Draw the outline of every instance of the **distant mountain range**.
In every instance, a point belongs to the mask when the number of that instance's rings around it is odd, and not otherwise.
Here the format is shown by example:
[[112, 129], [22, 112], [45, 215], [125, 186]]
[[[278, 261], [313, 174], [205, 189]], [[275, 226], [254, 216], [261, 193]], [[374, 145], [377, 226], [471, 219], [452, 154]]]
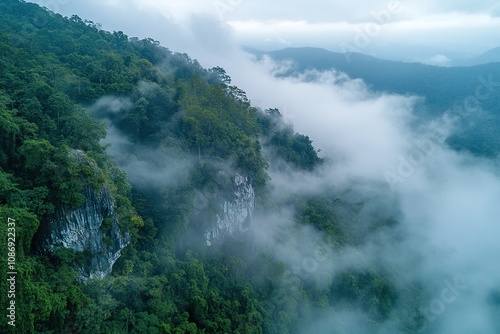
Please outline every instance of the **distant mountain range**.
[[480, 55], [470, 59], [455, 62], [454, 65], [470, 66], [490, 63], [495, 62], [500, 62], [500, 47], [498, 47], [490, 50]]
[[[371, 49], [363, 54], [381, 59], [414, 63], [418, 62], [430, 65], [445, 66], [449, 67], [470, 66], [482, 65], [495, 62], [500, 62], [500, 47], [493, 48], [479, 55], [474, 55], [465, 53], [455, 52], [423, 46], [405, 46], [392, 45], [384, 47], [380, 47], [376, 49]], [[244, 47], [247, 51], [254, 54], [273, 53], [272, 51], [267, 52], [248, 47]], [[274, 52], [280, 52], [284, 50], [295, 49], [317, 49], [308, 47], [291, 48], [275, 51]], [[335, 54], [343, 54], [337, 52], [330, 52]], [[329, 52], [327, 49], [320, 49]]]
[[382, 59], [409, 62], [419, 62], [431, 65], [448, 66], [469, 66], [480, 65], [495, 62], [500, 62], [500, 47], [489, 50], [480, 55], [463, 52], [455, 52], [444, 49], [420, 45], [385, 45], [368, 48], [362, 53]]
[[[480, 78], [492, 77], [495, 82], [500, 82], [500, 63], [490, 63], [482, 65], [454, 67], [446, 67], [381, 59], [358, 53], [338, 53], [319, 48], [303, 47], [305, 48], [288, 48], [270, 52], [266, 52], [249, 48], [244, 49], [258, 58], [266, 55], [277, 61], [292, 60], [293, 66], [282, 76], [290, 76], [312, 69], [322, 71], [335, 69], [345, 73], [352, 78], [362, 78], [373, 90], [391, 92], [401, 94], [414, 94], [426, 97], [428, 105], [435, 109], [437, 108], [443, 111], [464, 99], [470, 95], [474, 95], [477, 86], [481, 84]], [[483, 102], [483, 108], [490, 109], [497, 109], [500, 105], [500, 94], [496, 93]], [[481, 59], [492, 59], [495, 54], [494, 49], [490, 53], [483, 54]]]
[[[477, 102], [477, 106], [486, 112], [469, 112], [466, 120], [469, 125], [454, 140], [458, 147], [465, 147], [473, 152], [486, 155], [500, 148], [498, 133], [500, 129], [500, 62], [471, 66], [447, 67], [397, 61], [385, 60], [358, 53], [338, 53], [319, 48], [305, 48], [290, 48], [269, 52], [261, 51], [249, 48], [244, 48], [248, 52], [255, 55], [258, 59], [266, 55], [276, 61], [292, 61], [292, 65], [286, 73], [281, 73], [280, 76], [295, 76], [308, 70], [316, 70], [321, 71], [336, 70], [346, 73], [349, 77], [362, 79], [373, 91], [395, 93], [405, 95], [417, 95], [425, 98], [424, 102], [416, 108], [422, 120], [438, 117], [448, 110], [464, 110], [464, 103]], [[500, 52], [500, 48], [490, 51], [476, 58], [483, 61], [494, 59]]]

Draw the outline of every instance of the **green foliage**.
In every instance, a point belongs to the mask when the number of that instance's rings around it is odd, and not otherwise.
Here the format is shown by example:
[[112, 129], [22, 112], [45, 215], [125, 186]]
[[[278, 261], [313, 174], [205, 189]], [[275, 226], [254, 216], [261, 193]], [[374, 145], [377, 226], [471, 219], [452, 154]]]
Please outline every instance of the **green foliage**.
[[356, 305], [359, 302], [373, 320], [386, 320], [390, 315], [398, 299], [398, 294], [392, 286], [391, 282], [386, 278], [373, 271], [366, 272], [361, 272], [345, 273], [341, 274], [336, 283], [332, 286], [331, 298], [334, 298], [333, 303], [340, 303], [345, 302]]
[[[9, 206], [0, 206], [0, 217], [2, 224], [0, 225], [2, 230], [2, 237], [7, 235], [7, 220], [10, 218], [15, 220], [15, 240], [18, 259], [23, 260], [25, 254], [29, 249], [33, 238], [38, 228], [39, 224], [37, 216], [29, 212], [25, 209], [8, 207]], [[1, 239], [2, 244], [7, 241], [5, 237]], [[1, 248], [5, 250], [7, 248]]]
[[260, 114], [259, 119], [263, 132], [267, 139], [266, 144], [272, 151], [273, 155], [279, 157], [289, 163], [296, 168], [303, 170], [310, 171], [323, 162], [318, 156], [317, 152], [314, 148], [311, 141], [308, 136], [302, 135], [293, 131], [293, 127], [284, 123], [282, 116], [278, 109], [267, 109], [264, 114]]
[[108, 233], [111, 229], [113, 222], [113, 216], [107, 216], [105, 217], [104, 217], [103, 221], [100, 227], [100, 230], [104, 232], [104, 233]]
[[360, 208], [357, 204], [345, 203], [339, 199], [326, 195], [323, 195], [304, 197], [297, 199], [296, 208], [296, 219], [299, 223], [313, 226], [324, 234], [329, 243], [339, 246], [354, 243], [356, 237], [359, 232], [357, 228], [355, 220]]
[[[66, 320], [72, 309], [85, 303], [86, 298], [76, 284], [76, 272], [68, 266], [75, 263], [75, 256], [65, 256], [60, 266], [54, 266], [45, 259], [41, 259], [29, 254], [31, 243], [39, 224], [37, 216], [23, 209], [0, 206], [0, 235], [7, 236], [7, 218], [15, 219], [16, 249], [16, 259], [15, 268], [17, 272], [16, 279], [16, 331], [24, 333], [33, 333], [51, 329], [66, 333], [67, 325]], [[1, 291], [7, 291], [5, 284], [8, 270], [6, 261], [2, 261], [1, 268]], [[0, 250], [7, 255], [6, 238], [2, 237], [0, 241]], [[5, 333], [10, 332], [5, 322], [1, 322], [0, 329]], [[1, 304], [6, 305], [7, 293], [1, 293]]]
[[[230, 84], [232, 80], [222, 68], [204, 69], [186, 54], [172, 53], [151, 39], [130, 38], [121, 32], [103, 32], [98, 24], [73, 16], [68, 19], [23, 1], [3, 0], [0, 4], [0, 209], [0, 235], [6, 235], [6, 216], [16, 219], [19, 280], [18, 333], [298, 333], [300, 326], [313, 319], [313, 310], [331, 313], [339, 304], [362, 305], [374, 322], [382, 322], [392, 314], [399, 298], [410, 298], [419, 294], [410, 292], [405, 296], [395, 289], [389, 275], [373, 271], [340, 273], [331, 286], [319, 287], [295, 273], [289, 272], [284, 264], [265, 253], [253, 256], [255, 246], [243, 241], [229, 242], [221, 252], [194, 252], [183, 237], [195, 212], [195, 199], [198, 194], [230, 193], [233, 185], [218, 173], [226, 170], [242, 172], [249, 176], [257, 190], [265, 193], [268, 163], [263, 156], [263, 146], [297, 169], [310, 172], [322, 162], [308, 137], [294, 132], [291, 126], [285, 125], [277, 108], [262, 112], [252, 107], [244, 91]], [[38, 255], [31, 252], [39, 222], [57, 207], [74, 208], [84, 202], [82, 191], [87, 187], [98, 189], [104, 185], [110, 188], [120, 226], [131, 234], [131, 242], [114, 266], [111, 277], [80, 283], [74, 266], [85, 261], [89, 254], [62, 248], [48, 255]], [[167, 160], [183, 160], [181, 177], [171, 184], [163, 184], [161, 179], [150, 187], [142, 185], [131, 188], [126, 174], [107, 156], [100, 140], [106, 136], [105, 125], [100, 119], [108, 119], [130, 141], [126, 152], [141, 159], [150, 151], [159, 156], [149, 162], [156, 166]], [[326, 195], [295, 199], [297, 224], [306, 224], [322, 232], [328, 245], [339, 247], [355, 243], [358, 232], [354, 224], [359, 208]], [[116, 96], [125, 101], [123, 108], [92, 108], [94, 119], [83, 109], [104, 96]], [[110, 234], [114, 217], [107, 216], [101, 226], [107, 243], [113, 243]], [[4, 260], [0, 265], [0, 290], [6, 291], [6, 264]], [[1, 238], [0, 247], [4, 251], [6, 239]], [[0, 331], [7, 332], [6, 324], [1, 322]], [[7, 298], [2, 292], [1, 302], [4, 306]]]
[[3, 172], [0, 168], [0, 204], [5, 204], [9, 203], [12, 196], [18, 190], [13, 182], [13, 175], [8, 173]]

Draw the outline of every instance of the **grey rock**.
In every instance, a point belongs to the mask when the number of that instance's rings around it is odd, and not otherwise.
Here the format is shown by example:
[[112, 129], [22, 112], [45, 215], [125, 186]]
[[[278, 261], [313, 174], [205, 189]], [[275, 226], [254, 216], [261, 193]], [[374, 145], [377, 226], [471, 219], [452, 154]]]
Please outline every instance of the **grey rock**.
[[[39, 238], [39, 248], [44, 252], [52, 252], [60, 247], [72, 249], [78, 252], [85, 252], [87, 256], [85, 263], [77, 268], [80, 279], [85, 280], [92, 278], [102, 278], [110, 274], [113, 265], [120, 256], [121, 252], [130, 242], [130, 235], [120, 229], [119, 224], [110, 190], [107, 186], [103, 185], [98, 190], [86, 185], [82, 193], [85, 198], [84, 203], [73, 209], [62, 207], [56, 208], [55, 212], [44, 219], [38, 232]], [[71, 155], [80, 163], [91, 163], [82, 156], [83, 152], [79, 151], [72, 151]], [[102, 231], [101, 226], [105, 218], [111, 219], [111, 226], [108, 231]]]
[[255, 193], [250, 181], [249, 177], [237, 173], [232, 180], [233, 191], [229, 199], [223, 200], [220, 204], [220, 211], [216, 216], [216, 222], [205, 231], [204, 235], [206, 245], [211, 246], [224, 240], [229, 236], [236, 235], [248, 231], [255, 205]]

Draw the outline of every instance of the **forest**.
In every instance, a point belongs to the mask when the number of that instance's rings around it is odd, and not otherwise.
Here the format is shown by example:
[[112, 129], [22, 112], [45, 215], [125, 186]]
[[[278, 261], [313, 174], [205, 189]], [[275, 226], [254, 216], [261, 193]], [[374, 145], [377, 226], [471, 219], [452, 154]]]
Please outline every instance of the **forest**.
[[[162, 333], [166, 334], [197, 333], [300, 333], [311, 324], [326, 316], [334, 318], [335, 333], [348, 333], [339, 310], [362, 309], [365, 315], [359, 326], [374, 333], [386, 331], [388, 318], [400, 320], [389, 325], [396, 332], [416, 333], [426, 323], [420, 308], [425, 291], [420, 284], [400, 284], [397, 270], [384, 265], [361, 268], [347, 266], [324, 280], [303, 261], [292, 269], [248, 235], [243, 234], [210, 248], [203, 244], [200, 226], [207, 224], [197, 211], [195, 200], [200, 193], [215, 197], [225, 193], [228, 186], [219, 181], [220, 171], [247, 175], [256, 194], [254, 220], [263, 220], [288, 215], [293, 224], [283, 230], [280, 237], [293, 239], [305, 231], [314, 231], [317, 244], [308, 250], [314, 266], [328, 261], [330, 252], [342, 252], [364, 243], [367, 236], [398, 225], [398, 210], [371, 212], [371, 225], [363, 224], [363, 216], [373, 199], [340, 193], [335, 189], [324, 189], [321, 194], [301, 194], [282, 200], [274, 198], [270, 172], [283, 164], [293, 171], [312, 174], [324, 164], [308, 135], [297, 133], [273, 105], [266, 110], [253, 106], [243, 90], [231, 84], [230, 74], [220, 67], [205, 69], [187, 55], [173, 52], [155, 40], [130, 37], [119, 31], [103, 31], [99, 24], [73, 16], [68, 18], [21, 0], [2, 0], [0, 5], [0, 250], [7, 255], [7, 220], [16, 219], [16, 327], [8, 325], [2, 314], [1, 333]], [[109, 188], [122, 229], [130, 234], [130, 240], [107, 277], [82, 280], [77, 269], [90, 254], [61, 246], [47, 253], [38, 247], [37, 232], [58, 208], [74, 209], [85, 203], [83, 188], [98, 189], [104, 185]], [[157, 170], [180, 165], [173, 179], [159, 177], [148, 183], [137, 171], [145, 165]], [[2, 260], [0, 266], [1, 305], [5, 313], [8, 303], [7, 262]], [[75, 150], [82, 153], [88, 163], [80, 163], [74, 156]], [[113, 135], [123, 141], [109, 143]]]

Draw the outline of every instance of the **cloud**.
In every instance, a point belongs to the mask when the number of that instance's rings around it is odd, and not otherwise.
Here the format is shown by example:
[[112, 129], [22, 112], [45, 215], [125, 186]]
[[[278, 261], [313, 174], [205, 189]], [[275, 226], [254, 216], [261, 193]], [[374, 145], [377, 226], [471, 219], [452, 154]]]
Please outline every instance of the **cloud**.
[[423, 16], [455, 12], [466, 14], [471, 14], [484, 13], [497, 4], [494, 0], [487, 0], [472, 2], [464, 0], [462, 1], [438, 1], [426, 0], [415, 3], [403, 0], [399, 1], [377, 0], [365, 0], [353, 2], [335, 2], [324, 0], [318, 0], [306, 2], [297, 0], [293, 1], [285, 1], [283, 0], [271, 2], [261, 1], [226, 1], [229, 3], [237, 3], [233, 11], [230, 12], [229, 18], [232, 20], [239, 20], [243, 21], [255, 19], [274, 21], [279, 20], [287, 20], [294, 21], [303, 20], [311, 23], [326, 22], [365, 22], [372, 19], [372, 13], [388, 9], [397, 4], [404, 8], [404, 18], [415, 18]]
[[[178, 2], [163, 0], [159, 1], [115, 0], [103, 1], [91, 0], [84, 2], [61, 0], [36, 0], [32, 1], [69, 16], [76, 14], [83, 18], [102, 23], [104, 29], [122, 31], [131, 36], [154, 38], [175, 51], [192, 53], [196, 43], [202, 43], [206, 40], [215, 40], [220, 37], [221, 26], [227, 31], [227, 24], [233, 29], [229, 34], [235, 43], [268, 49], [275, 49], [287, 46], [311, 46], [322, 47], [335, 51], [341, 51], [339, 43], [351, 43], [358, 32], [380, 25], [381, 31], [377, 36], [370, 36], [370, 46], [362, 52], [371, 53], [373, 48], [390, 45], [421, 45], [437, 48], [446, 48], [452, 51], [478, 54], [498, 46], [495, 33], [500, 27], [497, 3], [488, 0], [472, 2], [466, 1], [422, 1], [415, 3], [404, 1], [368, 0], [353, 2], [336, 2], [321, 0], [305, 3], [301, 1], [274, 2], [237, 0], [213, 0], [209, 1], [193, 0]], [[198, 39], [192, 32], [200, 23], [200, 19], [205, 21], [203, 32], [207, 39]]]
[[[192, 167], [192, 162], [187, 155], [184, 154], [177, 149], [166, 146], [156, 149], [134, 143], [129, 139], [127, 135], [116, 128], [113, 124], [114, 121], [119, 121], [122, 117], [124, 112], [133, 107], [133, 103], [129, 98], [109, 96], [103, 96], [91, 105], [87, 107], [88, 112], [95, 117], [104, 120], [108, 123], [107, 136], [101, 141], [105, 145], [110, 145], [107, 151], [122, 170], [126, 172], [129, 180], [134, 187], [141, 188], [157, 188], [182, 184], [188, 180], [189, 172]], [[136, 87], [140, 92], [144, 93], [154, 88], [154, 84], [142, 82]]]
[[[263, 42], [267, 39], [285, 39], [294, 46], [310, 46], [323, 47], [335, 51], [342, 51], [339, 45], [343, 43], [352, 44], [357, 35], [364, 34], [369, 40], [369, 44], [364, 53], [368, 53], [371, 47], [390, 44], [411, 45], [423, 45], [427, 47], [444, 48], [454, 51], [479, 53], [489, 48], [497, 47], [497, 43], [493, 32], [498, 30], [500, 26], [500, 20], [485, 14], [448, 13], [436, 15], [404, 18], [404, 11], [396, 14], [372, 14], [361, 22], [343, 21], [311, 22], [304, 20], [261, 20], [229, 21], [230, 25], [234, 28], [236, 37], [244, 44], [265, 48], [278, 49], [280, 44], [271, 45]], [[384, 8], [381, 12], [389, 13]]]
[[[60, 5], [61, 11], [103, 23], [104, 28], [124, 31], [128, 34], [157, 39], [172, 50], [187, 52], [207, 67], [219, 65], [225, 68], [235, 84], [246, 91], [253, 103], [263, 108], [278, 107], [299, 132], [307, 134], [329, 159], [325, 166], [311, 174], [271, 170], [276, 200], [285, 201], [287, 196], [333, 189], [339, 194], [351, 191], [351, 196], [375, 199], [374, 206], [396, 214], [402, 226], [394, 231], [405, 236], [394, 243], [388, 231], [368, 237], [359, 247], [345, 249], [342, 254], [327, 250], [328, 259], [310, 273], [314, 279], [317, 273], [334, 274], [349, 265], [391, 264], [398, 270], [401, 285], [417, 281], [427, 288], [423, 307], [429, 307], [428, 326], [436, 332], [466, 332], [497, 333], [499, 325], [490, 301], [493, 292], [499, 290], [500, 272], [495, 257], [500, 251], [496, 236], [500, 235], [499, 217], [500, 187], [498, 161], [488, 160], [453, 151], [440, 140], [434, 140], [428, 149], [420, 149], [443, 129], [445, 135], [458, 130], [442, 119], [417, 129], [412, 124], [415, 106], [420, 98], [374, 93], [358, 80], [352, 80], [337, 72], [308, 72], [293, 78], [278, 78], [273, 75], [281, 65], [267, 60], [260, 62], [238, 50], [237, 39], [246, 28], [249, 37], [281, 39], [297, 43], [286, 27], [299, 34], [299, 42], [316, 35], [314, 42], [322, 40], [333, 45], [346, 36], [347, 31], [370, 20], [370, 10], [386, 9], [387, 2], [373, 1], [342, 5], [334, 10], [332, 2], [319, 2], [306, 6], [296, 1], [259, 4], [248, 1], [224, 13], [227, 20], [243, 23], [229, 26], [210, 9], [203, 7], [198, 11], [188, 4], [173, 7], [162, 1], [163, 10], [150, 11], [154, 3], [123, 2], [94, 0], [83, 3], [75, 1]], [[499, 21], [486, 14], [495, 4], [491, 1], [470, 2], [426, 1], [420, 5], [404, 4], [407, 8], [401, 18], [386, 26], [386, 30], [377, 40], [414, 41], [438, 44], [448, 40], [450, 46], [459, 42], [464, 48], [484, 46], [496, 39]], [[293, 211], [284, 211], [282, 215], [257, 218], [253, 232], [256, 239], [288, 266], [305, 265], [309, 269], [307, 259], [314, 258], [315, 246], [322, 246], [320, 233], [307, 227], [297, 229], [293, 222]], [[134, 180], [146, 184], [179, 178], [186, 169], [182, 159], [172, 161], [170, 152], [157, 153], [138, 146], [130, 153], [130, 143], [119, 133], [110, 128], [111, 154], [124, 158], [121, 164]], [[452, 280], [456, 277], [466, 285], [455, 302], [443, 302], [444, 279]], [[105, 98], [93, 106], [99, 110], [107, 106], [111, 114], [118, 113], [129, 105], [127, 101]], [[354, 330], [362, 311], [355, 310], [345, 314], [347, 328]], [[388, 171], [400, 176], [392, 191], [386, 176]], [[277, 20], [272, 22], [255, 13], [264, 8]], [[355, 14], [354, 7], [367, 9], [362, 15]], [[267, 36], [270, 26], [278, 28], [277, 33]], [[259, 28], [258, 34], [250, 34], [250, 26]], [[371, 215], [367, 212], [363, 217], [369, 225]], [[408, 169], [407, 162], [413, 156], [414, 164]], [[418, 159], [413, 155], [419, 150], [423, 152]], [[310, 31], [300, 36], [301, 27]], [[330, 12], [333, 18], [324, 24]], [[347, 23], [338, 23], [342, 15]], [[300, 14], [292, 8], [304, 9]], [[318, 20], [308, 20], [307, 14]], [[330, 324], [327, 316], [323, 323]]]
[[295, 125], [296, 130], [307, 135], [313, 140], [314, 146], [335, 161], [336, 178], [340, 179], [356, 177], [374, 179], [384, 175], [384, 171], [390, 168], [400, 152], [412, 145], [407, 122], [412, 117], [411, 108], [419, 99], [392, 95], [378, 95], [370, 92], [362, 81], [346, 79], [345, 75], [333, 71], [324, 73], [308, 72], [296, 78], [276, 78], [265, 71], [274, 73], [275, 67], [269, 69], [270, 64], [253, 64], [243, 59], [247, 64], [239, 68], [253, 69], [246, 73], [234, 67], [229, 69], [235, 83], [245, 90], [254, 103], [264, 109], [271, 107], [278, 107], [287, 119]]
[[493, 17], [500, 17], [500, 4], [497, 4], [493, 6], [490, 9], [490, 15]]
[[134, 106], [131, 100], [127, 98], [119, 97], [107, 96], [103, 96], [91, 106], [87, 108], [90, 113], [99, 117], [105, 117], [110, 114], [116, 114], [130, 109]]
[[[413, 125], [415, 104], [421, 103], [418, 98], [372, 93], [360, 80], [352, 80], [337, 72], [308, 72], [293, 78], [278, 78], [272, 75], [282, 65], [266, 60], [252, 64], [241, 58], [240, 66], [227, 63], [234, 82], [246, 91], [254, 103], [264, 108], [277, 106], [299, 132], [307, 134], [329, 159], [327, 165], [311, 174], [271, 169], [271, 176], [276, 199], [285, 202], [290, 195], [319, 193], [331, 188], [340, 193], [350, 188], [356, 195], [380, 199], [378, 206], [397, 216], [402, 225], [393, 231], [405, 236], [396, 242], [385, 233], [369, 236], [360, 247], [348, 249], [342, 254], [332, 253], [328, 263], [321, 263], [317, 275], [327, 272], [331, 276], [346, 268], [347, 263], [353, 263], [361, 268], [381, 265], [396, 268], [401, 285], [419, 282], [425, 285], [429, 298], [423, 300], [423, 308], [432, 305], [427, 325], [433, 331], [444, 332], [462, 329], [493, 333], [498, 327], [489, 300], [491, 293], [499, 289], [500, 272], [493, 255], [500, 251], [496, 238], [500, 232], [498, 203], [500, 199], [500, 178], [497, 161], [478, 158], [468, 154], [454, 151], [444, 144], [444, 139], [459, 129], [445, 117], [418, 128]], [[256, 224], [256, 229], [260, 231], [257, 239], [271, 247], [272, 253], [291, 267], [301, 265], [305, 259], [314, 258], [311, 249], [318, 242], [314, 232], [301, 230], [289, 238], [282, 239], [293, 225], [293, 220], [283, 215]], [[455, 278], [467, 285], [456, 302], [447, 304], [439, 298], [446, 287], [444, 280]], [[385, 176], [388, 171], [397, 173], [403, 162], [412, 164], [392, 191]], [[301, 251], [297, 251], [295, 238], [299, 238]], [[441, 305], [445, 305], [445, 311], [440, 310]]]
[[106, 138], [103, 140], [103, 144], [111, 144], [107, 151], [122, 170], [127, 173], [129, 182], [135, 187], [141, 189], [155, 189], [159, 190], [163, 187], [168, 187], [182, 185], [189, 181], [189, 173], [193, 167], [192, 163], [187, 157], [183, 157], [175, 148], [163, 147], [159, 149], [154, 149], [144, 146], [132, 144], [125, 135], [113, 127], [108, 127]]
[[438, 65], [442, 66], [446, 65], [451, 61], [447, 56], [443, 55], [436, 55], [424, 61], [424, 63], [432, 65]]

